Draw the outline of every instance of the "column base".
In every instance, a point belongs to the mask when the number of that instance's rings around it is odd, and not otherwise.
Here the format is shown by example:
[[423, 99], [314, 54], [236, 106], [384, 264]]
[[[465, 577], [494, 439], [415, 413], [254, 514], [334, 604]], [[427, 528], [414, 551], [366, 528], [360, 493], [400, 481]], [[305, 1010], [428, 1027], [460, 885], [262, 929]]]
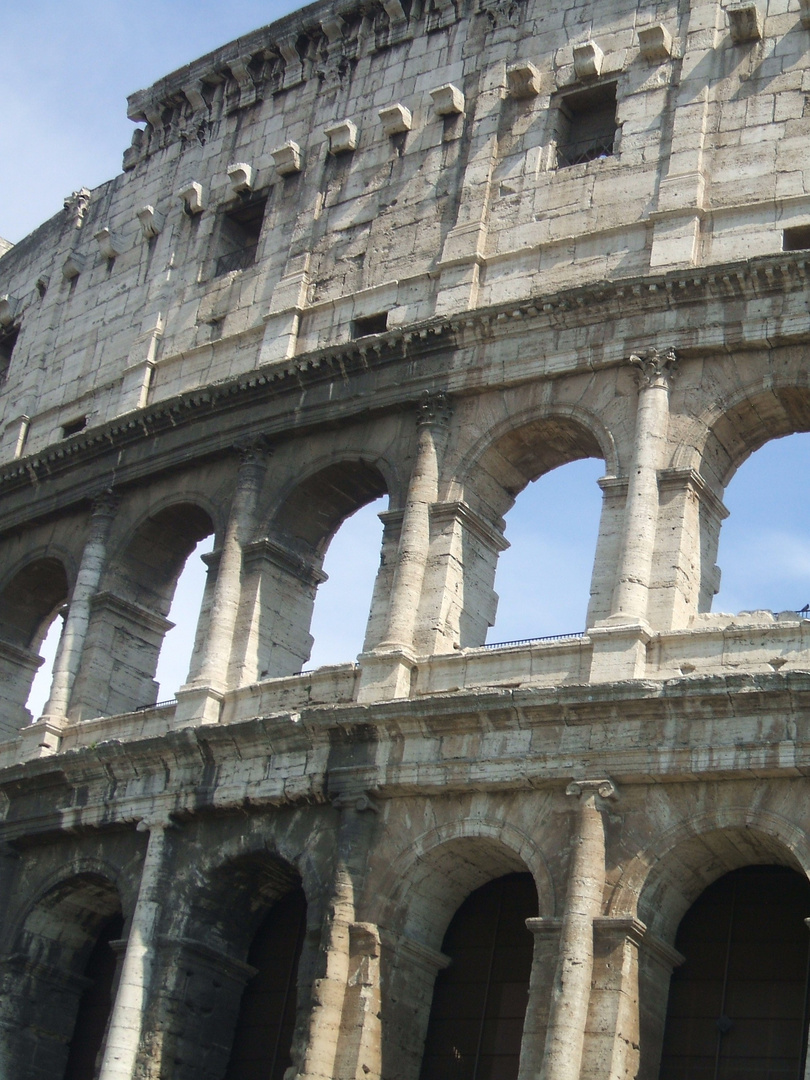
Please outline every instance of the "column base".
[[41, 716], [35, 723], [27, 725], [21, 729], [19, 739], [18, 761], [22, 762], [49, 756], [59, 752], [61, 746], [63, 731], [68, 722], [66, 717], [54, 715]]
[[208, 686], [199, 687], [195, 686], [180, 687], [176, 694], [177, 702], [172, 726], [175, 728], [219, 723], [224, 693]]
[[591, 640], [593, 648], [590, 676], [591, 683], [601, 683], [645, 678], [647, 659], [647, 647], [653, 636], [649, 626], [640, 620], [622, 621], [623, 616], [613, 616], [587, 631]]
[[374, 652], [361, 654], [358, 658], [361, 670], [357, 701], [361, 704], [382, 702], [410, 697], [413, 680], [416, 670], [416, 661], [414, 655], [405, 650], [398, 649], [387, 652]]

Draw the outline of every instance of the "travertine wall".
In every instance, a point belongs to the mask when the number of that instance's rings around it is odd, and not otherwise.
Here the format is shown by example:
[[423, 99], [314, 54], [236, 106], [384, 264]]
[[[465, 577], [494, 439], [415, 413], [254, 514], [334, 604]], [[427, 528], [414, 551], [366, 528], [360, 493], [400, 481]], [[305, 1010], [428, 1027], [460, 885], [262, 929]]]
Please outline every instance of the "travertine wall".
[[[318, 3], [195, 62], [129, 99], [137, 130], [119, 178], [68, 198], [65, 211], [0, 257], [0, 354], [6, 362], [0, 466], [0, 847], [1, 1078], [63, 1076], [90, 952], [113, 918], [123, 916], [114, 987], [94, 1074], [103, 1080], [225, 1078], [254, 934], [275, 901], [302, 887], [307, 905], [289, 1078], [417, 1080], [446, 927], [475, 888], [512, 871], [531, 873], [539, 896], [519, 1080], [656, 1078], [679, 920], [708, 884], [734, 867], [770, 862], [809, 872], [806, 713], [810, 699], [810, 622], [795, 612], [712, 614], [724, 489], [737, 468], [767, 440], [810, 428], [807, 301], [810, 194], [805, 191], [807, 11], [803, 1], [659, 4], [391, 1], [361, 8]], [[584, 456], [604, 461], [603, 509], [583, 634], [484, 649], [497, 606], [494, 584], [506, 513], [529, 481]], [[389, 499], [364, 651], [355, 662], [304, 674], [325, 551], [343, 520], [382, 494]], [[214, 534], [190, 671], [174, 702], [157, 706], [154, 675], [176, 581], [197, 541]], [[46, 629], [60, 612], [65, 624], [43, 717], [24, 707]], [[613, 142], [565, 167], [569, 127], [588, 124], [609, 112]], [[238, 232], [266, 195], [263, 223]]]

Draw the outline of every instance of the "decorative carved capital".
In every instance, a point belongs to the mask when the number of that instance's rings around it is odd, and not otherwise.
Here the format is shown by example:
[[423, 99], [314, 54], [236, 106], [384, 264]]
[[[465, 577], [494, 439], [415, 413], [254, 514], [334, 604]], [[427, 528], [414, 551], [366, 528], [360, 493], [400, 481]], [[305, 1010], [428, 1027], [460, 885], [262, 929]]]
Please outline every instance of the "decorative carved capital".
[[663, 351], [653, 348], [641, 354], [631, 354], [629, 362], [639, 370], [639, 385], [641, 389], [655, 386], [666, 386], [676, 377], [678, 359], [674, 348], [671, 347]]
[[447, 424], [452, 414], [452, 403], [444, 390], [434, 392], [424, 391], [418, 407], [418, 424]]
[[351, 808], [358, 812], [370, 811], [374, 813], [379, 813], [379, 808], [368, 792], [343, 792], [335, 796], [332, 800], [332, 805], [337, 809]]
[[91, 195], [90, 189], [83, 188], [73, 192], [64, 199], [64, 210], [72, 217], [74, 226], [77, 230], [82, 227]]
[[234, 443], [232, 449], [240, 456], [240, 466], [250, 466], [263, 465], [268, 457], [273, 453], [273, 446], [270, 440], [265, 435], [256, 435], [239, 439]]
[[111, 487], [99, 490], [93, 495], [92, 502], [92, 515], [94, 519], [111, 518], [113, 517], [120, 503], [120, 499]]
[[566, 794], [578, 797], [585, 795], [598, 796], [605, 800], [618, 800], [618, 790], [612, 781], [608, 777], [591, 780], [573, 780], [566, 786]]

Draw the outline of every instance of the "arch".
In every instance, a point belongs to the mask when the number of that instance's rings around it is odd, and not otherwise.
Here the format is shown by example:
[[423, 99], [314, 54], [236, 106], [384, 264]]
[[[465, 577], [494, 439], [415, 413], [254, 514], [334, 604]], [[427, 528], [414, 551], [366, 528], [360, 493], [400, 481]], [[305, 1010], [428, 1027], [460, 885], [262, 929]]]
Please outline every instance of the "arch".
[[422, 1080], [439, 1080], [449, 1075], [460, 1080], [517, 1080], [532, 971], [533, 939], [525, 921], [537, 914], [537, 893], [530, 873], [513, 873], [492, 880], [469, 894], [454, 914], [443, 940], [442, 950], [451, 961], [436, 979], [420, 1075]]
[[14, 736], [32, 718], [26, 707], [34, 675], [42, 662], [39, 651], [50, 626], [67, 600], [70, 586], [65, 563], [53, 553], [42, 552], [29, 558], [13, 570], [0, 594], [0, 735]]
[[332, 459], [328, 464], [317, 463], [293, 485], [289, 485], [274, 516], [273, 530], [290, 539], [295, 546], [321, 559], [332, 537], [342, 523], [351, 513], [388, 492], [388, 482], [378, 463], [362, 457], [341, 456], [339, 460]]
[[409, 846], [390, 862], [388, 872], [375, 889], [379, 910], [375, 912], [377, 920], [409, 939], [438, 950], [450, 920], [466, 896], [490, 880], [511, 873], [530, 872], [534, 880], [541, 914], [552, 915], [556, 907], [554, 883], [544, 856], [529, 835], [510, 823], [475, 818], [459, 820], [443, 824], [417, 837]]
[[770, 863], [788, 866], [804, 874], [810, 873], [810, 843], [803, 830], [779, 814], [749, 806], [716, 809], [679, 823], [628, 863], [611, 899], [610, 914], [636, 916], [657, 936], [672, 944], [683, 915], [704, 889], [720, 876], [743, 866]]
[[[266, 536], [252, 545], [246, 556], [242, 600], [242, 624], [251, 628], [250, 635], [238, 644], [238, 658], [232, 661], [232, 683], [239, 685], [265, 678], [297, 673], [309, 659], [313, 642], [310, 629], [318, 586], [324, 581], [323, 558], [334, 535], [343, 522], [357, 510], [388, 492], [388, 482], [378, 463], [360, 455], [343, 455], [336, 460], [334, 455], [326, 462], [311, 463], [309, 469], [286, 487], [266, 527]], [[384, 586], [378, 578], [375, 587], [375, 599]]]
[[[173, 1074], [179, 1080], [198, 1076], [204, 1062], [206, 1074], [236, 1080], [248, 1075], [239, 1052], [231, 1052], [237, 1030], [254, 1043], [263, 1036], [255, 1031], [256, 1009], [264, 1006], [256, 999], [270, 993], [275, 999], [263, 1005], [277, 1009], [266, 1032], [285, 1041], [279, 1052], [266, 1048], [277, 1060], [279, 1078], [292, 1061], [300, 1064], [305, 1025], [299, 985], [310, 983], [316, 949], [305, 933], [312, 916], [299, 872], [290, 862], [258, 846], [253, 850], [229, 856], [204, 872], [197, 872], [186, 884], [191, 891], [185, 904], [177, 904], [185, 913], [173, 939], [165, 963], [170, 983], [168, 997], [176, 1003], [161, 1023], [160, 1037], [163, 1059], [175, 1062]], [[282, 987], [268, 967], [282, 962], [286, 967]], [[289, 933], [295, 932], [294, 950], [289, 950]], [[212, 1013], [218, 1020], [213, 1030], [210, 1021]]]
[[154, 678], [164, 636], [171, 625], [167, 619], [177, 582], [187, 559], [199, 541], [214, 532], [214, 523], [208, 512], [195, 502], [174, 498], [142, 518], [112, 552], [99, 591], [94, 598], [80, 666], [71, 694], [70, 715], [75, 719], [122, 713], [156, 701], [158, 688]]
[[[618, 466], [614, 439], [602, 422], [581, 406], [565, 404], [527, 407], [497, 421], [456, 461], [447, 462], [447, 496], [451, 499], [437, 519], [431, 540], [430, 607], [422, 621], [429, 629], [417, 643], [419, 650], [430, 653], [483, 645], [489, 628], [494, 624], [498, 601], [495, 582], [499, 554], [506, 546], [503, 519], [527, 485], [560, 466], [588, 458], [604, 459], [609, 473]], [[588, 621], [603, 616], [611, 584], [596, 577], [592, 583]], [[606, 537], [615, 546], [619, 534], [617, 516], [622, 507], [602, 502], [600, 538]], [[610, 563], [614, 552], [600, 549], [599, 564]], [[480, 430], [481, 418], [476, 416], [476, 430]], [[604, 518], [609, 510], [614, 519]]]
[[[489, 819], [467, 818], [446, 822], [418, 836], [390, 862], [388, 872], [373, 885], [372, 917], [397, 943], [390, 953], [383, 953], [384, 977], [389, 1006], [383, 1014], [383, 1074], [393, 1073], [414, 1080], [419, 1076], [436, 977], [448, 959], [440, 951], [451, 920], [464, 902], [474, 891], [506, 875], [530, 873], [538, 907], [530, 914], [553, 914], [555, 907], [554, 886], [542, 852], [528, 834], [512, 823]], [[529, 1010], [533, 1018], [524, 1035], [524, 1058], [526, 1045], [542, 1045], [543, 1034], [538, 1032], [545, 1022], [542, 996], [546, 990], [542, 957], [535, 949]], [[398, 1002], [408, 1002], [405, 1009]]]
[[[118, 890], [107, 875], [86, 868], [49, 885], [26, 909], [13, 940], [12, 950], [3, 963], [2, 1026], [6, 1040], [0, 1056], [9, 1074], [24, 1080], [45, 1074], [62, 1077], [69, 1066], [73, 1077], [83, 1076], [82, 1068], [92, 1067], [100, 1050], [107, 1015], [98, 1015], [99, 1008], [109, 1010], [114, 963], [108, 952], [110, 938], [119, 935], [124, 920]], [[102, 990], [89, 1013], [86, 990]]]
[[797, 377], [772, 375], [765, 390], [762, 379], [748, 383], [723, 396], [716, 397], [687, 427], [680, 437], [673, 464], [676, 469], [695, 469], [718, 494], [724, 489], [740, 465], [754, 452], [768, 441], [794, 433], [810, 431], [810, 386], [797, 384]]
[[607, 475], [618, 475], [619, 465], [615, 439], [598, 416], [579, 406], [561, 404], [543, 408], [533, 407], [516, 412], [492, 426], [465, 454], [455, 468], [451, 487], [469, 501], [471, 496], [484, 499], [494, 519], [507, 512], [518, 493], [527, 484], [561, 465], [588, 457], [604, 459]]
[[767, 864], [740, 868], [720, 876], [697, 898], [680, 923], [676, 943], [686, 961], [672, 973], [660, 1073], [661, 1080], [708, 1077], [720, 1080], [736, 1076], [803, 1076], [808, 1016], [807, 984], [810, 947], [805, 919], [810, 915], [810, 884], [807, 877], [785, 866]]

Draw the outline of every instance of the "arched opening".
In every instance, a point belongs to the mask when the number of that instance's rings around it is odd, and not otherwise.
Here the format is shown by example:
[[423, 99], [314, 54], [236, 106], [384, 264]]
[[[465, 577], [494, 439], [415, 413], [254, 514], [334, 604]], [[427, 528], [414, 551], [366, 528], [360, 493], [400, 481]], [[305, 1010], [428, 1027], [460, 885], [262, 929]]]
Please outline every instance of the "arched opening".
[[[470, 529], [462, 542], [463, 610], [459, 618], [458, 643], [463, 647], [483, 644], [484, 640], [507, 641], [580, 631], [608, 613], [613, 580], [593, 574], [598, 536], [600, 540], [599, 565], [615, 563], [619, 531], [616, 519], [599, 528], [611, 506], [605, 505], [596, 481], [604, 471], [606, 434], [597, 435], [582, 419], [569, 415], [552, 415], [527, 421], [496, 436], [481, 452], [464, 482], [464, 500], [479, 513], [488, 528]], [[504, 519], [508, 551], [500, 540]], [[498, 594], [494, 589], [496, 565]]]
[[[61, 627], [57, 615], [68, 598], [68, 579], [62, 562], [50, 556], [32, 561], [16, 573], [0, 594], [0, 695], [0, 736], [12, 737], [33, 718], [26, 707], [35, 674], [41, 665], [40, 651], [51, 626], [57, 639]], [[47, 697], [47, 688], [42, 703]]]
[[227, 1080], [280, 1080], [294, 1061], [300, 1065], [300, 1048], [295, 1038], [300, 999], [300, 971], [305, 982], [311, 979], [311, 963], [304, 960], [307, 904], [300, 876], [291, 865], [266, 851], [226, 861], [202, 880], [195, 875], [182, 932], [173, 942], [167, 960], [170, 983], [167, 992], [176, 1004], [171, 1016], [160, 1022], [161, 1061], [170, 1062], [173, 1080], [194, 1080], [202, 1074]]
[[353, 660], [364, 648], [368, 627], [372, 596], [379, 567], [383, 530], [379, 515], [385, 508], [385, 498], [378, 498], [357, 511], [344, 521], [334, 535], [325, 554], [323, 568], [327, 578], [318, 588], [311, 624], [313, 643], [309, 664], [311, 668]]
[[96, 873], [83, 873], [55, 887], [29, 912], [10, 959], [6, 963], [6, 982], [3, 995], [3, 1028], [6, 1034], [8, 1073], [21, 1080], [32, 1080], [47, 1075], [72, 1080], [95, 1080], [112, 1003], [116, 958], [110, 943], [122, 935], [123, 920], [118, 893], [110, 882]]
[[192, 657], [199, 627], [199, 618], [207, 583], [207, 568], [205, 557], [213, 551], [214, 537], [213, 533], [197, 543], [187, 558], [177, 581], [167, 619], [172, 625], [165, 635], [160, 650], [155, 677], [158, 686], [157, 697], [158, 701], [171, 699], [177, 690], [186, 680], [192, 664]]
[[82, 975], [85, 985], [80, 999], [63, 1080], [95, 1080], [107, 1026], [112, 1008], [116, 966], [116, 956], [111, 944], [120, 939], [123, 931], [123, 916], [117, 912], [104, 923], [89, 956]]
[[510, 545], [498, 558], [495, 586], [498, 597], [496, 620], [486, 636], [491, 643], [584, 631], [586, 625], [602, 501], [597, 481], [604, 473], [604, 462], [590, 458], [559, 467], [530, 483], [517, 497], [514, 506], [507, 514], [505, 536]]
[[810, 915], [810, 881], [789, 867], [778, 865], [759, 865], [740, 868], [720, 877], [701, 894], [681, 921], [675, 944], [686, 960], [672, 975], [660, 1075], [661, 1080], [735, 1080], [743, 1076], [752, 1080], [803, 1080], [807, 1046], [810, 934], [804, 920]]
[[810, 503], [805, 467], [810, 453], [810, 433], [801, 433], [770, 441], [746, 459], [731, 479], [723, 498], [730, 515], [722, 525], [717, 561], [722, 570], [721, 587], [713, 603], [714, 610], [734, 613], [745, 610], [798, 611], [810, 602]]
[[247, 984], [242, 996], [225, 1080], [282, 1080], [286, 1071], [292, 1064], [291, 1049], [296, 1017], [298, 965], [306, 928], [306, 901], [303, 890], [300, 886], [272, 904], [255, 934], [248, 953], [247, 961], [256, 971]]
[[468, 896], [451, 920], [442, 944], [442, 951], [451, 961], [436, 979], [421, 1071], [421, 1080], [517, 1080], [522, 1037], [527, 1005], [533, 954], [533, 937], [526, 925], [526, 919], [537, 914], [538, 899], [533, 880], [529, 873], [512, 873], [481, 886]]
[[[240, 669], [232, 673], [235, 684], [297, 673], [308, 663], [313, 649], [312, 621], [319, 587], [326, 579], [323, 562], [333, 540], [345, 521], [350, 548], [346, 554], [353, 572], [348, 573], [329, 617], [320, 622], [322, 635], [330, 637], [327, 645], [315, 655], [317, 663], [353, 660], [361, 640], [359, 626], [366, 621], [365, 646], [376, 634], [375, 611], [380, 582], [377, 574], [371, 617], [364, 594], [370, 578], [375, 575], [380, 558], [379, 500], [388, 493], [385, 478], [376, 466], [362, 460], [346, 460], [327, 466], [301, 482], [286, 498], [275, 515], [265, 539], [252, 545], [245, 559], [242, 624], [250, 628], [243, 647]], [[354, 628], [351, 634], [346, 631], [351, 610]], [[357, 520], [346, 521], [360, 511]]]
[[164, 638], [171, 625], [168, 616], [177, 583], [188, 558], [199, 542], [213, 532], [213, 524], [208, 514], [194, 503], [178, 503], [162, 509], [141, 523], [123, 551], [112, 557], [100, 590], [93, 599], [91, 617], [84, 646], [81, 667], [75, 681], [71, 698], [70, 716], [78, 720], [100, 715], [114, 715], [152, 704], [157, 700], [158, 684], [155, 679], [158, 660]]

